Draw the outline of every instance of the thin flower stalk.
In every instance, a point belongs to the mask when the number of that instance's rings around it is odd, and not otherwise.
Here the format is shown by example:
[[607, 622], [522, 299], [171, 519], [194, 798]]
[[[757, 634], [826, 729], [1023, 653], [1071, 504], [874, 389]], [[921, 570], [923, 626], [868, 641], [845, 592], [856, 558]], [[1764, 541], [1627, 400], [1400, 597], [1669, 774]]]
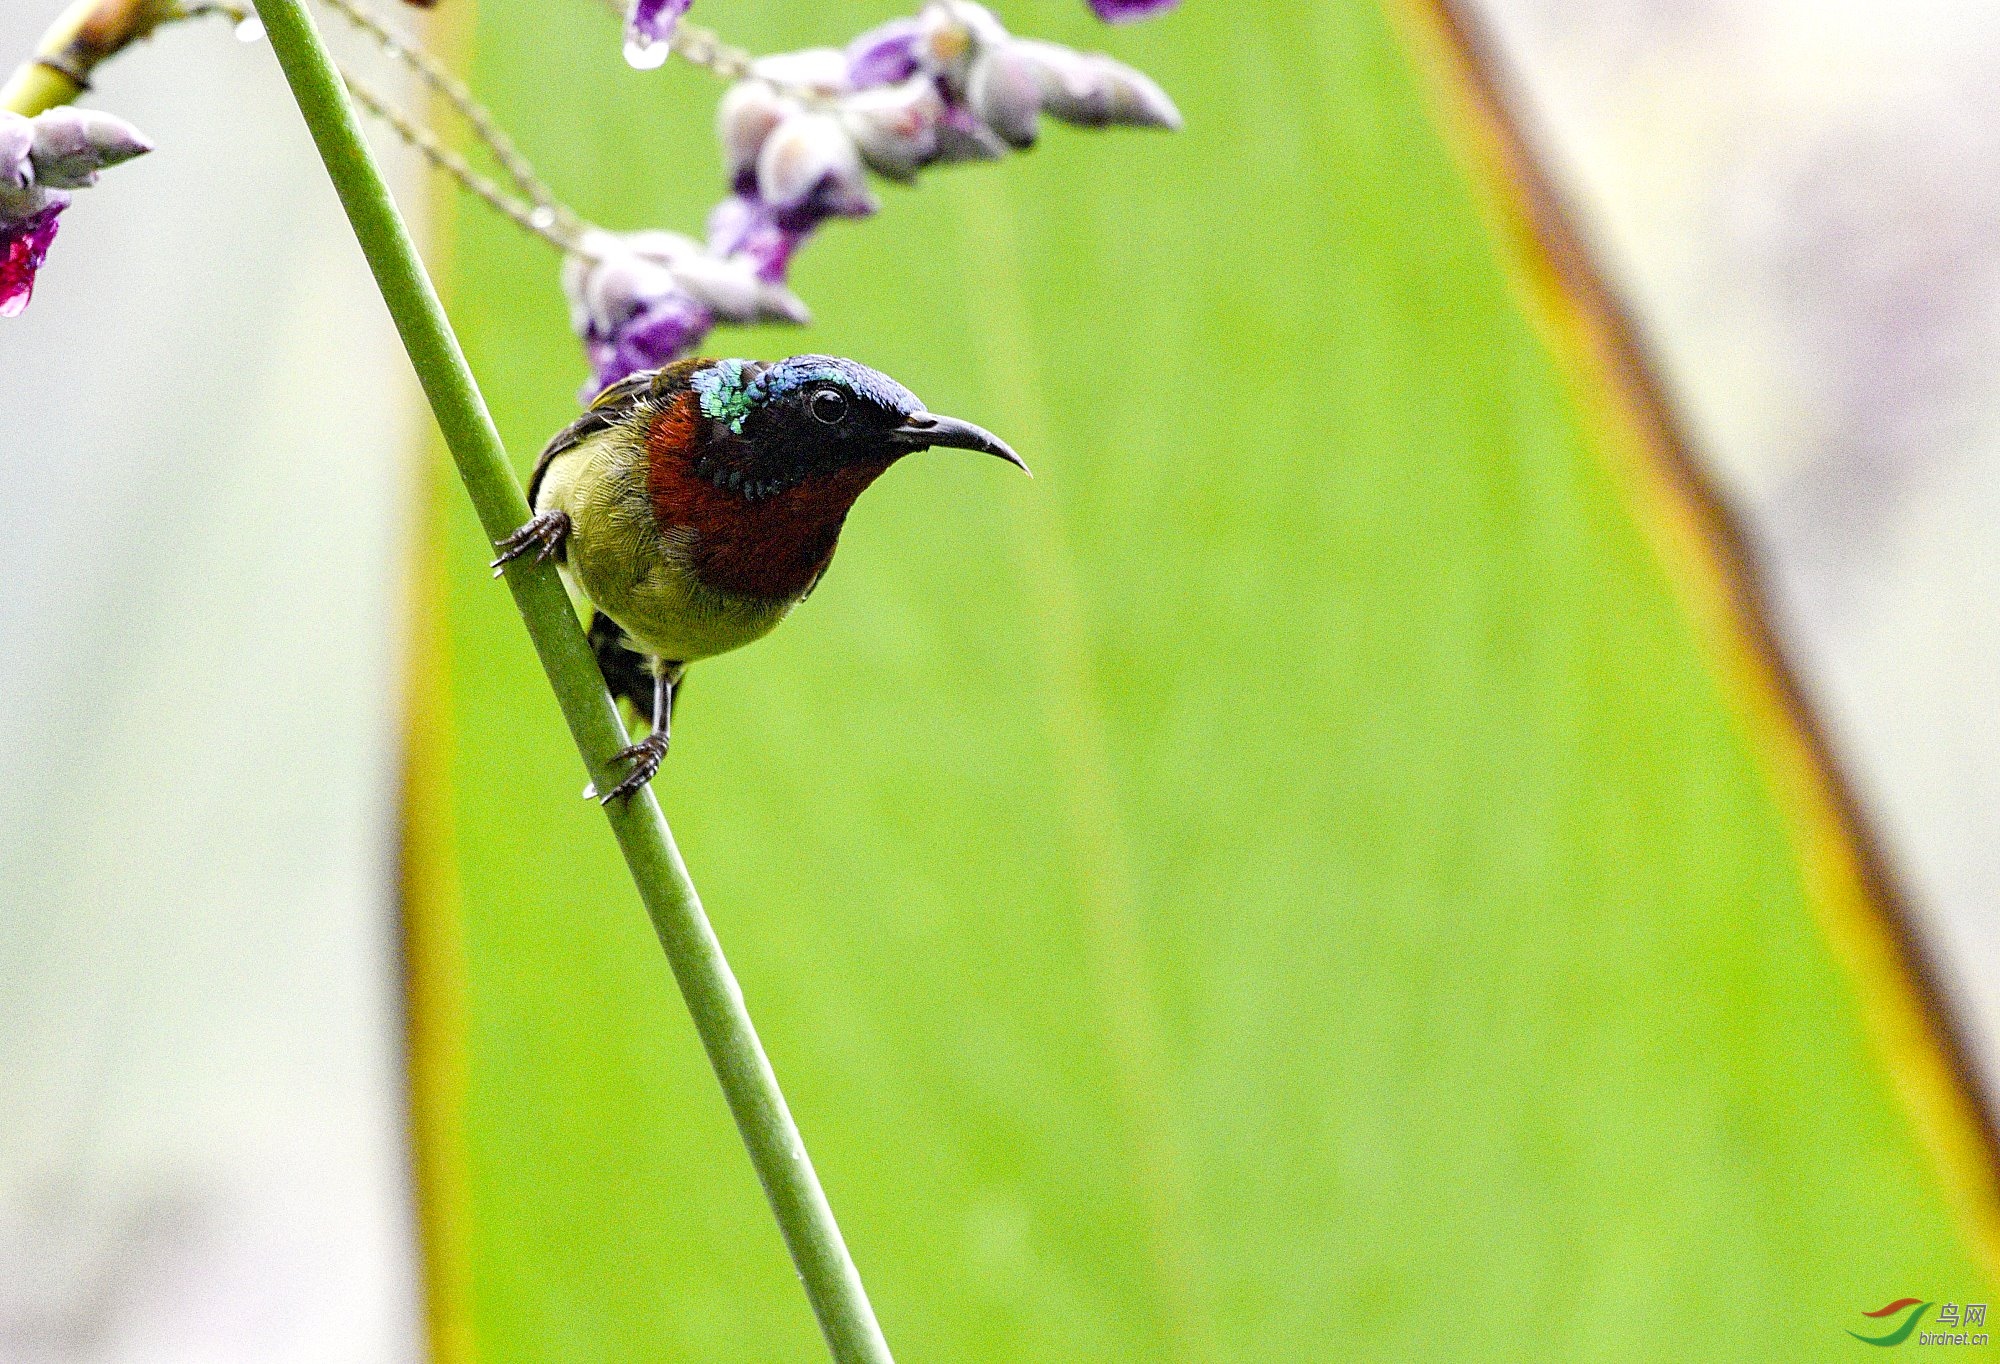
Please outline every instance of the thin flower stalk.
[[551, 209], [560, 216], [568, 213], [511, 137], [461, 80], [446, 69], [414, 38], [397, 32], [382, 18], [356, 0], [320, 0], [327, 7], [377, 43], [383, 53], [407, 68], [452, 107], [522, 194], [538, 206]]
[[[729, 968], [649, 787], [604, 807], [837, 1364], [891, 1364], [891, 1355]], [[301, 0], [255, 0], [276, 54], [399, 333], [488, 538], [496, 545], [527, 520], [530, 510], [454, 333], [360, 127], [344, 86]], [[591, 779], [606, 789], [622, 775], [611, 760], [628, 738], [555, 567], [526, 556], [509, 565], [505, 576]]]
[[590, 227], [558, 204], [530, 203], [505, 191], [495, 180], [479, 172], [469, 161], [429, 129], [403, 113], [375, 87], [349, 70], [340, 71], [354, 101], [384, 124], [431, 165], [524, 230], [564, 252], [582, 255], [592, 254], [585, 240]]
[[670, 42], [670, 52], [691, 64], [709, 71], [725, 80], [738, 80], [748, 73], [755, 58], [751, 52], [728, 43], [712, 29], [683, 21], [677, 28]]
[[342, 69], [351, 96], [439, 170], [505, 217], [566, 254], [562, 284], [593, 372], [581, 395], [585, 402], [615, 379], [696, 347], [718, 322], [800, 324], [810, 319], [806, 307], [779, 282], [768, 278], [751, 256], [719, 254], [680, 234], [654, 230], [618, 235], [589, 223], [558, 202], [480, 103], [421, 50], [348, 0], [324, 0], [345, 16], [360, 15], [363, 30], [417, 71], [434, 90], [456, 87], [453, 102], [530, 201], [512, 194], [427, 127], [406, 114], [367, 81]]

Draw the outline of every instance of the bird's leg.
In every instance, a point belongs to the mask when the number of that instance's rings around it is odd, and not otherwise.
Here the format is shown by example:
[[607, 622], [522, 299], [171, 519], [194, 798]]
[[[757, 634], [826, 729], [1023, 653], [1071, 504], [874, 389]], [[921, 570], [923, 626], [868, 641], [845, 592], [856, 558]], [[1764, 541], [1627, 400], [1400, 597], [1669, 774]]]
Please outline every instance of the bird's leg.
[[496, 545], [499, 554], [491, 563], [494, 578], [502, 576], [506, 564], [533, 549], [538, 562], [546, 562], [560, 554], [571, 527], [571, 517], [559, 509], [539, 513]]
[[608, 793], [601, 798], [601, 803], [631, 795], [650, 781], [657, 772], [669, 748], [671, 719], [674, 692], [683, 668], [679, 663], [655, 659], [651, 661], [654, 672], [654, 696], [650, 732], [645, 738], [614, 755], [614, 761], [632, 761], [632, 771]]

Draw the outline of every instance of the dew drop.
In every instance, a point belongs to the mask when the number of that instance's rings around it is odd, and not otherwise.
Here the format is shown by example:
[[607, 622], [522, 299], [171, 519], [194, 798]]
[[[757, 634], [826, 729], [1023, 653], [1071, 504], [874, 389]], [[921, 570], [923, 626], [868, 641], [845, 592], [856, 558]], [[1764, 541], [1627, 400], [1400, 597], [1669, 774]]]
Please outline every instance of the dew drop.
[[238, 42], [246, 44], [253, 44], [263, 40], [265, 36], [265, 29], [261, 19], [254, 15], [243, 18], [234, 26], [233, 35]]
[[654, 70], [664, 65], [670, 56], [669, 45], [665, 42], [636, 38], [626, 41], [624, 52], [628, 64], [636, 70]]
[[538, 229], [545, 230], [552, 228], [556, 221], [556, 215], [554, 210], [547, 206], [538, 206], [529, 213], [529, 222]]

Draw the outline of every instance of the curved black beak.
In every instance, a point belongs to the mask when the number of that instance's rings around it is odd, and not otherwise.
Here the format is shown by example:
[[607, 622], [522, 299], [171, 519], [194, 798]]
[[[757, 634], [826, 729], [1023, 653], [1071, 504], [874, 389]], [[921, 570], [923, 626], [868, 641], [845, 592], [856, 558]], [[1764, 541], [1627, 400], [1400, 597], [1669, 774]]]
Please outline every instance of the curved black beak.
[[956, 448], [989, 454], [1007, 461], [1032, 477], [1032, 473], [1014, 450], [996, 436], [977, 425], [957, 419], [920, 411], [909, 416], [893, 433], [907, 450], [914, 451], [936, 447]]

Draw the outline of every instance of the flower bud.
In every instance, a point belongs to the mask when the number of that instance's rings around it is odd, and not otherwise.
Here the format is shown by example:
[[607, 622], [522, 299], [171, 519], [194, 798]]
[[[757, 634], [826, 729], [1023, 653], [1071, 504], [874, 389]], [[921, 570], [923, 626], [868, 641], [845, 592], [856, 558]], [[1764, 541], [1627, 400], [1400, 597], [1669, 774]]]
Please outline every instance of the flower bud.
[[9, 111], [0, 111], [0, 217], [6, 216], [4, 207], [9, 195], [25, 193], [33, 182], [34, 174], [30, 154], [35, 138], [35, 126], [28, 117]]
[[981, 49], [1006, 43], [1009, 34], [990, 10], [969, 0], [932, 0], [917, 17], [918, 32], [917, 55], [923, 66], [943, 76], [951, 89], [962, 92], [972, 60]]
[[127, 121], [96, 111], [62, 106], [34, 118], [34, 142], [30, 153], [36, 182], [45, 187], [66, 189], [83, 188], [95, 184], [100, 169], [127, 161], [152, 150], [152, 143]]
[[938, 124], [944, 113], [944, 102], [931, 77], [917, 76], [900, 84], [865, 90], [844, 99], [839, 106], [839, 119], [869, 167], [892, 180], [907, 181], [914, 178], [916, 171], [936, 158], [938, 143]]
[[717, 130], [722, 149], [725, 169], [731, 182], [735, 183], [754, 169], [759, 151], [773, 131], [787, 118], [803, 112], [803, 104], [763, 80], [750, 79], [736, 83], [725, 94], [718, 106]]
[[574, 328], [583, 342], [594, 373], [584, 398], [638, 370], [658, 367], [693, 350], [719, 319], [743, 323], [770, 321], [803, 322], [810, 316], [802, 303], [779, 283], [760, 277], [756, 261], [748, 257], [722, 258], [682, 234], [660, 231], [617, 234], [593, 229], [563, 265], [562, 283]]
[[574, 257], [565, 262], [564, 285], [572, 306], [572, 317], [583, 319], [585, 332], [612, 335], [624, 328], [632, 318], [664, 297], [682, 292], [671, 270], [662, 262], [639, 255], [619, 243], [595, 260], [580, 260]]
[[866, 184], [866, 176], [855, 142], [832, 113], [810, 112], [787, 119], [764, 143], [757, 160], [756, 175], [760, 197], [779, 211], [812, 205], [834, 216], [867, 216], [878, 207]]
[[1033, 40], [1017, 40], [1009, 46], [1033, 72], [1039, 88], [1041, 107], [1053, 116], [1078, 126], [1099, 127], [1114, 125], [1154, 127], [1177, 131], [1183, 124], [1175, 104], [1156, 83], [1138, 71], [1101, 54], [1086, 54], [1055, 44]]
[[760, 278], [754, 262], [742, 257], [724, 258], [698, 251], [675, 262], [670, 269], [683, 289], [726, 321], [738, 323], [784, 322], [802, 325], [810, 321], [810, 311], [788, 288]]
[[1036, 68], [1019, 53], [1019, 44], [1010, 40], [981, 52], [971, 65], [966, 86], [966, 103], [974, 115], [1008, 145], [1022, 150], [1035, 143], [1042, 95]]
[[750, 259], [725, 259], [689, 237], [668, 231], [653, 230], [622, 234], [592, 230], [581, 243], [585, 255], [571, 255], [564, 264], [563, 288], [571, 303], [572, 323], [580, 333], [614, 333], [627, 326], [634, 315], [649, 309], [670, 294], [683, 293], [727, 320], [738, 322], [779, 321], [802, 323], [810, 318], [805, 305], [781, 285], [762, 279]]
[[991, 9], [973, 0], [931, 0], [917, 20], [927, 33], [948, 33], [954, 30], [963, 33], [966, 42], [975, 48], [994, 45], [1006, 41], [1010, 34]]
[[86, 187], [96, 182], [98, 171], [152, 150], [150, 142], [127, 122], [106, 114], [66, 107], [47, 111], [32, 119], [0, 110], [0, 317], [16, 316], [28, 305], [37, 275], [57, 231], [59, 217], [71, 201], [65, 190]]
[[1007, 145], [962, 105], [947, 104], [937, 127], [936, 164], [951, 164], [973, 161], [989, 161], [1002, 158], [1007, 150]]

